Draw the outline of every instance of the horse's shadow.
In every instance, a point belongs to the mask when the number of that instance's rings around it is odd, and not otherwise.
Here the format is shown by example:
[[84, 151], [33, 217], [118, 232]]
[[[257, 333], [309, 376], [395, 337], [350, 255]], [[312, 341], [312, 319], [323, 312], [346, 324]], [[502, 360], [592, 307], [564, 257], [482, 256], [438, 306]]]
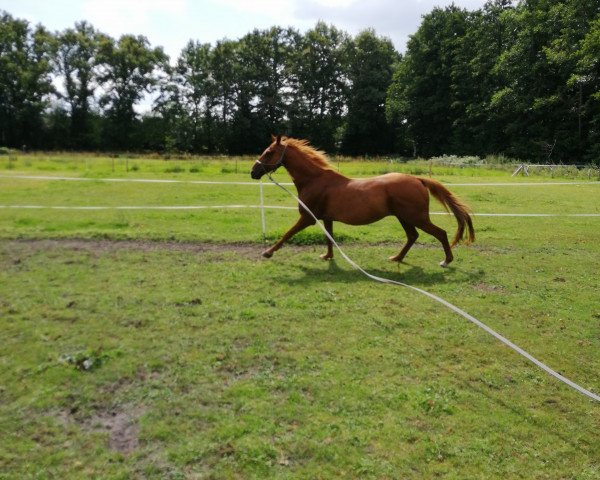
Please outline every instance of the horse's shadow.
[[[402, 262], [395, 268], [385, 269], [364, 269], [371, 275], [415, 286], [421, 287], [449, 282], [458, 283], [474, 283], [483, 276], [484, 272], [480, 270], [469, 272], [462, 270], [458, 267], [450, 266], [444, 269], [440, 267], [438, 271], [426, 271], [421, 267], [410, 263]], [[276, 280], [283, 283], [294, 284], [320, 283], [326, 281], [334, 280], [344, 283], [353, 283], [369, 281], [374, 281], [355, 269], [342, 269], [337, 260], [333, 259], [318, 265], [301, 265], [296, 268], [305, 274], [301, 279], [296, 276], [282, 276]]]

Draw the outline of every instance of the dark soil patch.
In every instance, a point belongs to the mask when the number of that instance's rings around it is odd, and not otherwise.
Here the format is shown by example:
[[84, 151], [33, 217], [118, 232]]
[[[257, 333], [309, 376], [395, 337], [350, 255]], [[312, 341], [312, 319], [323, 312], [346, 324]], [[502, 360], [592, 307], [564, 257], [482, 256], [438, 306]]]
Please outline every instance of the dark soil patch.
[[90, 417], [82, 418], [74, 411], [61, 410], [54, 416], [62, 423], [67, 424], [72, 423], [76, 424], [85, 431], [92, 432], [108, 432], [109, 436], [108, 443], [108, 448], [126, 455], [134, 451], [139, 446], [139, 427], [138, 420], [143, 412], [143, 408], [122, 406], [121, 408], [107, 411], [99, 411]]
[[104, 412], [93, 417], [91, 421], [92, 425], [109, 432], [109, 447], [114, 450], [124, 454], [128, 454], [135, 450], [139, 444], [139, 426], [137, 420], [141, 412], [133, 410], [132, 411], [108, 412]]
[[259, 256], [263, 249], [262, 245], [254, 243], [208, 243], [174, 242], [131, 240], [108, 240], [86, 239], [18, 239], [14, 240], [4, 240], [4, 244], [26, 246], [31, 250], [43, 250], [66, 249], [89, 252], [112, 252], [125, 250], [150, 252], [157, 251], [170, 251], [200, 253], [216, 253], [229, 252]]
[[[126, 250], [151, 252], [156, 251], [170, 251], [200, 253], [237, 253], [242, 255], [260, 258], [262, 251], [273, 243], [265, 244], [248, 242], [244, 243], [179, 242], [165, 241], [133, 240], [88, 239], [67, 238], [63, 239], [12, 239], [0, 240], [0, 243], [18, 246], [27, 246], [29, 250], [45, 250], [68, 249], [78, 251], [101, 253]], [[325, 248], [325, 238], [323, 244], [299, 245], [291, 243], [285, 243], [283, 250], [302, 251]], [[377, 242], [369, 245], [388, 247], [397, 250], [403, 243], [401, 238], [398, 242]], [[416, 244], [413, 248], [438, 249], [440, 245]], [[347, 241], [345, 245], [355, 245], [357, 242]]]
[[496, 285], [486, 283], [482, 282], [480, 282], [472, 286], [474, 289], [480, 292], [489, 293], [504, 293], [507, 291], [504, 287]]

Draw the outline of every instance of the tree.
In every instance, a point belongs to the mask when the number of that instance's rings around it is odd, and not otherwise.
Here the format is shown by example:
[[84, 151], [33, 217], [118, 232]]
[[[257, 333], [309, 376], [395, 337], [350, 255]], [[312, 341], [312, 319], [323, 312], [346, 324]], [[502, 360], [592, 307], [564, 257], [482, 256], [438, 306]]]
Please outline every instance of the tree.
[[559, 21], [549, 46], [543, 50], [550, 67], [557, 71], [560, 83], [558, 90], [564, 110], [563, 123], [557, 130], [559, 153], [565, 160], [588, 158], [593, 159], [600, 150], [597, 145], [597, 116], [598, 99], [594, 98], [599, 86], [598, 67], [598, 55], [600, 48], [598, 24], [600, 20], [600, 3], [596, 0], [567, 0], [551, 7], [551, 15]]
[[503, 151], [508, 143], [504, 130], [505, 124], [510, 118], [505, 118], [490, 108], [492, 96], [505, 86], [505, 80], [496, 67], [502, 54], [512, 46], [513, 38], [511, 24], [513, 9], [511, 0], [489, 0], [481, 9], [469, 14], [465, 33], [452, 70], [452, 87], [456, 101], [460, 104], [464, 114], [456, 119], [453, 126], [452, 142], [454, 151], [470, 154], [481, 155]]
[[221, 151], [227, 151], [228, 132], [227, 130], [229, 123], [232, 119], [235, 108], [235, 78], [236, 72], [235, 59], [237, 43], [229, 40], [223, 40], [217, 42], [212, 52], [210, 60], [210, 70], [214, 81], [215, 117], [217, 136], [216, 134], [217, 149]]
[[290, 61], [290, 77], [292, 92], [288, 112], [290, 133], [296, 136], [308, 138], [316, 145], [327, 150], [335, 150], [338, 133], [343, 121], [345, 110], [348, 85], [348, 56], [349, 36], [344, 32], [323, 22], [319, 22], [303, 36], [299, 38]]
[[[600, 14], [591, 21], [589, 30], [580, 43], [580, 47], [577, 53], [577, 67], [569, 82], [579, 90], [580, 98], [578, 116], [581, 125], [582, 119], [587, 120], [587, 146], [585, 154], [585, 159], [600, 165]], [[580, 131], [584, 128], [579, 126]]]
[[465, 106], [459, 102], [453, 87], [453, 72], [459, 55], [462, 39], [466, 32], [468, 12], [453, 5], [444, 9], [437, 8], [423, 17], [423, 21], [417, 32], [409, 40], [406, 54], [398, 66], [388, 98], [388, 116], [406, 122], [416, 153], [426, 156], [455, 152], [456, 147], [452, 139], [454, 123], [465, 113]]
[[41, 147], [43, 124], [42, 113], [47, 105], [49, 96], [54, 90], [51, 83], [52, 55], [54, 40], [51, 34], [43, 27], [39, 26], [31, 30], [27, 21], [15, 19], [6, 12], [0, 12], [0, 144], [12, 147], [30, 146]]
[[373, 30], [364, 30], [353, 41], [350, 49], [349, 64], [349, 76], [350, 86], [348, 96], [348, 108], [344, 133], [342, 141], [342, 151], [349, 154], [380, 154], [390, 152], [394, 146], [394, 139], [392, 127], [387, 121], [385, 113], [385, 104], [387, 91], [391, 83], [394, 65], [400, 58], [393, 45], [389, 39], [378, 38]]
[[168, 58], [160, 47], [151, 48], [147, 39], [143, 36], [123, 35], [116, 43], [112, 38], [106, 37], [101, 40], [98, 57], [102, 67], [99, 79], [106, 93], [100, 98], [100, 104], [104, 107], [109, 123], [106, 139], [108, 145], [117, 148], [131, 148], [135, 123], [137, 117], [134, 106], [143, 99], [145, 94], [153, 92], [153, 87], [158, 83], [157, 74], [158, 70], [165, 68]]
[[64, 97], [69, 107], [70, 121], [70, 146], [77, 148], [89, 148], [96, 145], [90, 120], [90, 104], [94, 97], [98, 79], [98, 56], [100, 43], [103, 36], [85, 21], [74, 24], [75, 28], [66, 30], [57, 37], [58, 45], [55, 59], [57, 72], [62, 76], [64, 84]]
[[212, 49], [210, 44], [202, 44], [198, 42], [190, 41], [182, 51], [175, 66], [171, 70], [168, 78], [161, 87], [161, 93], [155, 104], [154, 110], [160, 113], [166, 125], [168, 146], [179, 150], [199, 153], [201, 152], [214, 151], [215, 147], [213, 110], [215, 105], [215, 84], [211, 70], [211, 61]]
[[521, 4], [515, 9], [514, 20], [516, 35], [512, 46], [501, 57], [496, 68], [506, 80], [506, 86], [493, 97], [492, 104], [496, 111], [509, 120], [506, 125], [507, 137], [509, 141], [509, 154], [523, 158], [530, 158], [540, 161], [571, 161], [580, 157], [585, 147], [581, 102], [583, 94], [575, 84], [569, 81], [573, 74], [577, 63], [576, 53], [578, 46], [589, 29], [589, 21], [598, 16], [598, 2], [594, 0], [566, 0], [558, 2], [547, 0], [529, 0]]
[[293, 29], [284, 29], [280, 27], [273, 27], [267, 30], [255, 30], [241, 39], [240, 62], [254, 88], [254, 99], [252, 103], [256, 121], [253, 127], [256, 131], [258, 146], [262, 146], [271, 133], [281, 133], [286, 131], [286, 114], [290, 100], [291, 84], [289, 73], [289, 67], [294, 48], [300, 37], [299, 33]]
[[386, 119], [393, 133], [395, 146], [396, 151], [407, 156], [417, 156], [417, 146], [414, 138], [414, 134], [408, 119], [410, 112], [410, 100], [408, 90], [408, 86], [410, 79], [410, 67], [407, 61], [403, 57], [397, 63], [394, 69], [392, 80], [387, 92], [385, 107]]
[[227, 151], [232, 154], [241, 154], [254, 151], [265, 143], [260, 141], [256, 126], [259, 122], [254, 106], [258, 91], [258, 86], [255, 80], [255, 69], [252, 60], [252, 46], [247, 44], [247, 36], [236, 42], [233, 54], [233, 61], [231, 66], [233, 73], [231, 80], [232, 89], [233, 113], [229, 124], [227, 140]]

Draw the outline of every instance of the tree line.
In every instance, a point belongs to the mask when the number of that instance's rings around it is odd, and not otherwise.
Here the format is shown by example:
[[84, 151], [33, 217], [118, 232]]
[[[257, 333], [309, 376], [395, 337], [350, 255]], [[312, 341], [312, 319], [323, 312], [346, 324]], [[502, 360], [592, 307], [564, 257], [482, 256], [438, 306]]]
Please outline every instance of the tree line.
[[[191, 40], [173, 61], [144, 36], [124, 35], [115, 40], [84, 20], [59, 33], [0, 12], [0, 146], [37, 149], [114, 150], [205, 153], [258, 153], [274, 132], [308, 139], [323, 150], [354, 155], [502, 155], [534, 161], [600, 162], [600, 0], [490, 0], [480, 9], [471, 11], [453, 6], [432, 9], [424, 18], [401, 55], [389, 40], [369, 28], [354, 36], [322, 21], [306, 32], [280, 27], [253, 31], [237, 40], [221, 40], [212, 45]], [[151, 105], [140, 115], [139, 106], [150, 97]]]

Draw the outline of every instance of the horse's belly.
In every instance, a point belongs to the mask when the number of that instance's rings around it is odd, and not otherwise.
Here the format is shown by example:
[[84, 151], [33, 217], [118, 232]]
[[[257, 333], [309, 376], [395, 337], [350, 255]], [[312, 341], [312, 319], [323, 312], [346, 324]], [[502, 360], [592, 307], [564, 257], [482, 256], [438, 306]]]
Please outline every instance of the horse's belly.
[[338, 218], [332, 219], [349, 225], [364, 225], [372, 223], [380, 220], [389, 215], [389, 212], [369, 212], [369, 214], [359, 215], [360, 214], [355, 214], [339, 215]]
[[363, 192], [357, 191], [338, 196], [335, 200], [330, 201], [325, 215], [330, 219], [351, 225], [362, 225], [369, 224], [382, 219], [390, 214], [386, 200], [376, 195], [365, 195]]

